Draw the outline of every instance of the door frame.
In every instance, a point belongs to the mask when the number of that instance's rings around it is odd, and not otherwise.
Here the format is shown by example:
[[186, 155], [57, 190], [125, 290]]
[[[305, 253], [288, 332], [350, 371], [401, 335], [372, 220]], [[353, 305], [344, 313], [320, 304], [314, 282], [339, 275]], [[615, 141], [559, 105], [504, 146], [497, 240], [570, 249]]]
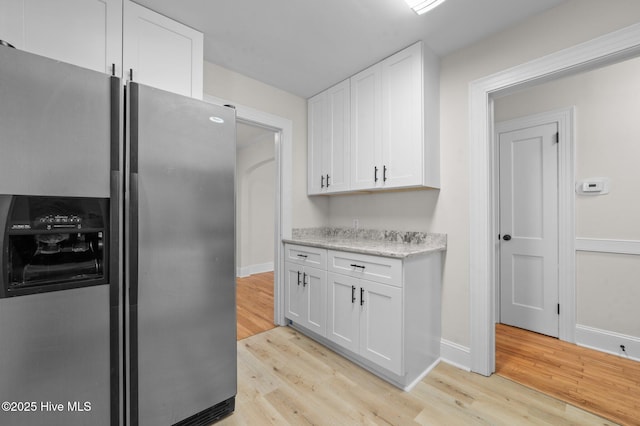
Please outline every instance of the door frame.
[[274, 252], [274, 324], [281, 326], [285, 326], [284, 287], [282, 275], [285, 271], [284, 264], [285, 255], [282, 240], [291, 238], [292, 228], [292, 163], [293, 129], [292, 120], [216, 97], [204, 94], [204, 101], [220, 105], [231, 105], [235, 107], [237, 120], [247, 124], [258, 126], [275, 132], [275, 160], [276, 166], [275, 207]]
[[[500, 182], [499, 145], [499, 134], [502, 133], [555, 122], [558, 126], [559, 141], [558, 152], [558, 276], [558, 302], [561, 306], [559, 316], [559, 340], [575, 343], [576, 311], [575, 246], [575, 196], [574, 192], [575, 172], [575, 107], [568, 107], [530, 115], [500, 122], [496, 122], [492, 142], [495, 155], [492, 177], [495, 197], [494, 204], [494, 223], [495, 229], [500, 230], [500, 193], [499, 186]], [[500, 294], [501, 290], [500, 263], [500, 242], [496, 234], [495, 239], [496, 273], [495, 292], [495, 323], [499, 323], [500, 315]]]
[[497, 233], [494, 219], [496, 215], [495, 204], [493, 153], [493, 98], [520, 89], [614, 63], [640, 55], [640, 24], [635, 24], [526, 63], [471, 82], [469, 88], [469, 245], [470, 338], [470, 370], [489, 377], [495, 370], [495, 287], [496, 277], [494, 244]]

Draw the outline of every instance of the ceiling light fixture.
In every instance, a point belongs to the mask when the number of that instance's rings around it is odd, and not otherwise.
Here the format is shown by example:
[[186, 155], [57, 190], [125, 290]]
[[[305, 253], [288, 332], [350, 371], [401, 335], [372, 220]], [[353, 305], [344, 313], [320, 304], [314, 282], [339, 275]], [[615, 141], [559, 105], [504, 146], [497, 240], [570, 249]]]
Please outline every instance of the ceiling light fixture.
[[404, 0], [419, 16], [433, 9], [444, 2], [446, 0]]

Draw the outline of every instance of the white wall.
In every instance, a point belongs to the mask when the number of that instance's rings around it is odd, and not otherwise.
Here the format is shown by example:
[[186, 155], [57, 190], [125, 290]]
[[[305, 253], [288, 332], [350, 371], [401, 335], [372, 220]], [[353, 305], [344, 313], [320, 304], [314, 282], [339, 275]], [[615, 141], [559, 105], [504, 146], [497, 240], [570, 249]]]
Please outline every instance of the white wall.
[[292, 196], [292, 227], [306, 227], [325, 226], [328, 222], [328, 200], [324, 198], [308, 198], [306, 194], [307, 184], [306, 180], [307, 150], [307, 115], [306, 100], [294, 95], [211, 63], [205, 62], [204, 67], [204, 93], [234, 103], [286, 118], [292, 121], [293, 125], [292, 169], [293, 179], [292, 187], [282, 189], [291, 192]]
[[[469, 288], [469, 166], [468, 155], [469, 85], [472, 81], [585, 41], [640, 21], [640, 2], [636, 0], [572, 0], [532, 18], [515, 27], [494, 35], [476, 44], [442, 58], [440, 91], [441, 125], [441, 174], [442, 188], [438, 194], [429, 191], [332, 197], [329, 206], [331, 224], [349, 225], [352, 217], [361, 217], [361, 227], [371, 226], [400, 229], [408, 228], [448, 234], [448, 247], [443, 274], [443, 290], [442, 294], [443, 312], [442, 333], [444, 339], [468, 347], [470, 343]], [[374, 217], [370, 212], [379, 212]]]
[[[595, 196], [576, 195], [576, 237], [580, 239], [598, 239], [635, 241], [640, 247], [640, 199], [638, 187], [640, 183], [640, 119], [640, 58], [627, 61], [530, 88], [495, 101], [495, 120], [500, 121], [575, 105], [576, 153], [576, 178], [607, 177], [611, 179], [610, 194]], [[608, 253], [579, 252], [576, 256], [577, 324], [640, 338], [640, 312], [635, 305], [640, 299], [640, 285], [637, 278], [640, 274], [640, 256]]]
[[236, 254], [237, 275], [241, 277], [268, 271], [273, 271], [274, 259], [275, 201], [275, 184], [276, 180], [275, 153], [275, 133], [268, 132], [251, 141], [249, 145], [238, 149], [236, 165], [237, 186], [236, 201], [236, 239], [237, 243]]
[[565, 3], [530, 19], [513, 28], [496, 34], [469, 47], [442, 58], [440, 91], [441, 125], [441, 149], [442, 189], [438, 191], [416, 191], [388, 194], [348, 195], [333, 197], [306, 197], [306, 101], [295, 96], [209, 63], [205, 63], [205, 93], [291, 119], [294, 124], [293, 171], [293, 227], [333, 225], [350, 226], [354, 217], [361, 219], [360, 226], [448, 233], [448, 247], [443, 274], [443, 338], [453, 343], [468, 347], [470, 342], [469, 289], [469, 212], [468, 112], [469, 82], [574, 45], [640, 21], [640, 0], [570, 0]]

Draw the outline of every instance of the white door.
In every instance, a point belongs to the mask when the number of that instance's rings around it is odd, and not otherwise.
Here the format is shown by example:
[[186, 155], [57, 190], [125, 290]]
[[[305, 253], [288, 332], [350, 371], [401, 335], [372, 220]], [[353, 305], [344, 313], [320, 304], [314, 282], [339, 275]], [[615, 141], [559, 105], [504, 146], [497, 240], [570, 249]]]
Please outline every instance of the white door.
[[558, 146], [557, 141], [558, 125], [554, 122], [499, 134], [500, 162], [500, 300], [500, 318], [503, 323], [552, 336], [558, 337]]

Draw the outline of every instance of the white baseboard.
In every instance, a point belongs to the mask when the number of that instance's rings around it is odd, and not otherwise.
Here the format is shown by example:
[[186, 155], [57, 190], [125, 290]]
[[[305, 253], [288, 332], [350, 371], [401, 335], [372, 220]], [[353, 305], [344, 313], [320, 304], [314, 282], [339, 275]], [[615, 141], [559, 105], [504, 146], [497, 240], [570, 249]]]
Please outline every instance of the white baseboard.
[[449, 364], [466, 371], [471, 371], [470, 367], [471, 361], [470, 349], [469, 348], [447, 340], [445, 339], [441, 339], [441, 361]]
[[[581, 346], [630, 359], [640, 362], [640, 338], [609, 331], [581, 325], [576, 325], [576, 344]], [[625, 345], [625, 353], [621, 350], [620, 345]]]
[[274, 271], [274, 262], [267, 262], [267, 263], [251, 265], [243, 267], [238, 267], [236, 276], [240, 278], [249, 276], [255, 274]]

